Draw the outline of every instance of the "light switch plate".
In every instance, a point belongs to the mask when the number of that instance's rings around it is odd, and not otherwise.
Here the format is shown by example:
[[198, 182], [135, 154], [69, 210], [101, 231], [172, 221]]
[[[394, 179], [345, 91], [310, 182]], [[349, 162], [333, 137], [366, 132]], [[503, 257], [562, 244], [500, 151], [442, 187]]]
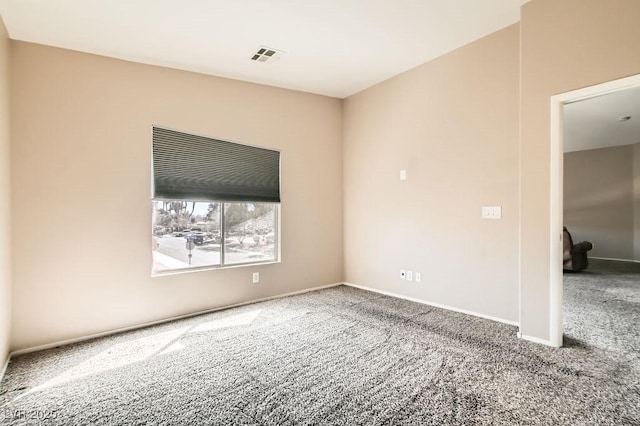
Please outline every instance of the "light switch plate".
[[407, 180], [407, 171], [405, 170], [400, 170], [400, 180]]
[[407, 280], [409, 281], [413, 281], [413, 272], [410, 270], [408, 270], [407, 273]]

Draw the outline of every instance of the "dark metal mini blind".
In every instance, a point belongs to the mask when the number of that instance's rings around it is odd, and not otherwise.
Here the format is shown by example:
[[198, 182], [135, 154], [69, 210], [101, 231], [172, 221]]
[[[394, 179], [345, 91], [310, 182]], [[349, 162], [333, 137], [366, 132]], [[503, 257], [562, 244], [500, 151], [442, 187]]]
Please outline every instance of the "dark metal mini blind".
[[157, 127], [153, 127], [153, 152], [154, 198], [211, 201], [235, 201], [280, 202], [280, 153], [277, 151], [244, 145], [180, 132]]

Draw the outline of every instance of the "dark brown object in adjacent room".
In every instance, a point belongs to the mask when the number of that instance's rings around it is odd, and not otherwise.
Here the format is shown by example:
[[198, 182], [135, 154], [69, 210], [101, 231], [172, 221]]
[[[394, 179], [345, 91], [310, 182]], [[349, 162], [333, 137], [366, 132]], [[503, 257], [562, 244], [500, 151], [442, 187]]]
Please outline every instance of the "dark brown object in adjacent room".
[[563, 227], [563, 270], [572, 271], [577, 272], [586, 269], [588, 265], [588, 261], [587, 252], [593, 248], [592, 243], [584, 241], [574, 245], [570, 234], [566, 227]]

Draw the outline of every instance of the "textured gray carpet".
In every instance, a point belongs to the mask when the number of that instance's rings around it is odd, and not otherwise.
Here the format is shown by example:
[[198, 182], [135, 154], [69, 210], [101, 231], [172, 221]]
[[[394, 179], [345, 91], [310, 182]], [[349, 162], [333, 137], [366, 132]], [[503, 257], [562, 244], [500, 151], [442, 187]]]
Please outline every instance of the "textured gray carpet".
[[[1, 424], [109, 425], [114, 424], [168, 425], [211, 424], [246, 425], [626, 425], [640, 425], [640, 366], [637, 351], [637, 334], [626, 334], [633, 342], [593, 345], [579, 332], [585, 325], [574, 327], [567, 347], [557, 350], [518, 340], [515, 327], [342, 286], [238, 308], [75, 345], [13, 358], [0, 388]], [[637, 299], [632, 315], [638, 315]]]
[[636, 357], [640, 356], [640, 264], [589, 259], [590, 267], [579, 273], [564, 273], [564, 325], [565, 339], [573, 339], [595, 347], [616, 351], [622, 356]]

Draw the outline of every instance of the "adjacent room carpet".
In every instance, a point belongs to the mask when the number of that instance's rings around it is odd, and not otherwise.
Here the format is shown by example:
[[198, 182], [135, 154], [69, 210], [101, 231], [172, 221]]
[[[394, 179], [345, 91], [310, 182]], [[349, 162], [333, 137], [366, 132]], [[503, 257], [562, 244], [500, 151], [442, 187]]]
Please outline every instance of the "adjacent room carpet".
[[636, 263], [589, 259], [590, 267], [578, 273], [564, 273], [564, 325], [565, 339], [570, 338], [598, 348], [615, 351], [622, 356], [640, 356], [640, 264]]
[[[553, 425], [640, 425], [640, 359], [638, 353], [638, 284], [628, 282], [621, 271], [615, 287], [599, 289], [596, 269], [590, 273], [569, 277], [566, 294], [568, 329], [566, 347], [554, 349], [516, 339], [516, 327], [343, 286], [212, 313], [110, 337], [12, 358], [0, 390], [0, 420], [2, 424], [111, 425]], [[586, 317], [596, 315], [596, 324], [607, 329], [592, 339]], [[587, 291], [608, 296], [607, 302], [584, 296]], [[625, 319], [601, 313], [612, 305]], [[581, 276], [593, 278], [589, 284], [582, 283]], [[575, 312], [571, 303], [582, 304]]]

